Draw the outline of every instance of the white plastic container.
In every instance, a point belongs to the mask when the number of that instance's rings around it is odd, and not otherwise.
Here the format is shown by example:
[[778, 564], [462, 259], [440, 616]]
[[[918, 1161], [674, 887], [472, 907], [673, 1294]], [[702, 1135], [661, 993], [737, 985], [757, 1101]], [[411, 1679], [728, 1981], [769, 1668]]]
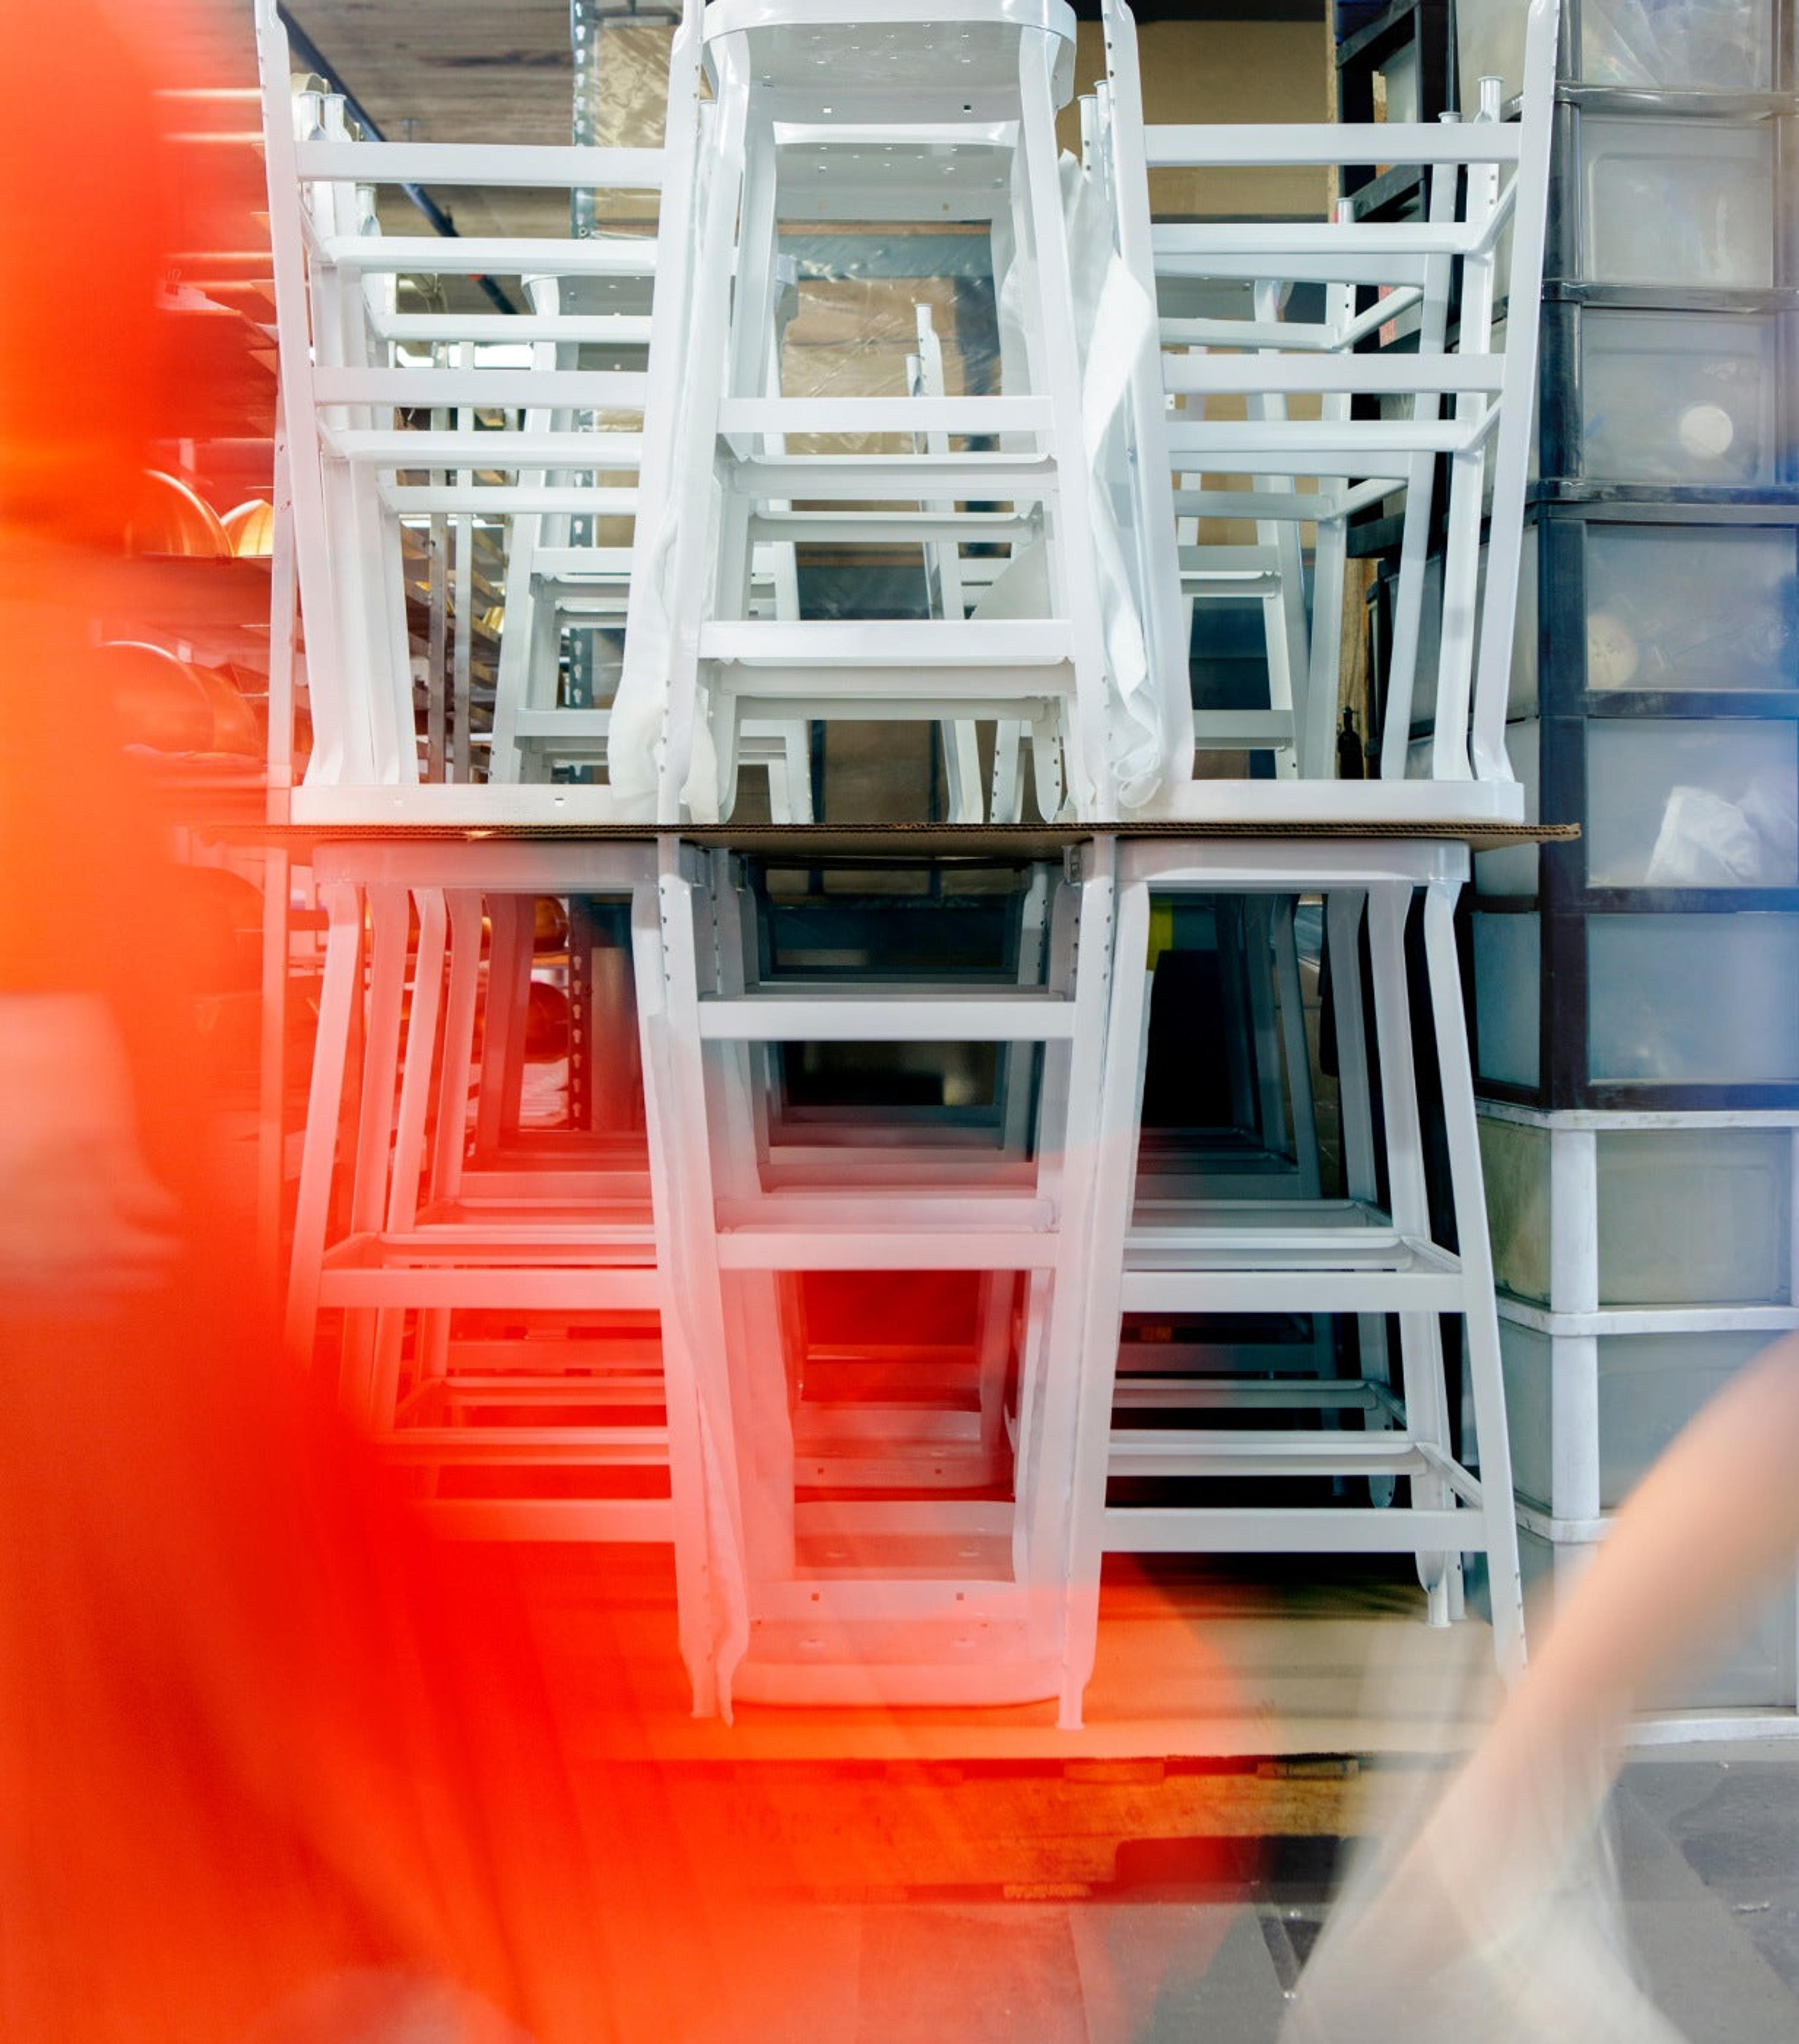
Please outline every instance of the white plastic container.
[[1799, 1080], [1799, 916], [1753, 912], [1717, 914], [1596, 915], [1588, 919], [1589, 1078], [1594, 1081], [1735, 1083]]
[[1601, 1131], [1596, 1139], [1601, 1307], [1788, 1304], [1792, 1297], [1793, 1136], [1783, 1128], [1742, 1128]]
[[[1690, 1420], [1768, 1344], [1770, 1336], [1761, 1332], [1729, 1331], [1598, 1336], [1598, 1501], [1601, 1512], [1616, 1511], [1635, 1485]], [[1551, 1336], [1506, 1320], [1501, 1327], [1515, 1486], [1519, 1495], [1544, 1511], [1553, 1509], [1556, 1450], [1566, 1458], [1576, 1444], [1554, 1438], [1553, 1371], [1566, 1365], [1570, 1338]]]
[[1540, 917], [1536, 912], [1477, 913], [1472, 917], [1478, 1072], [1482, 1079], [1533, 1088], [1540, 1083], [1541, 953]]
[[[1475, 892], [1492, 896], [1534, 897], [1538, 891], [1540, 854], [1535, 845], [1523, 844], [1475, 855], [1473, 863]], [[1540, 820], [1541, 720], [1533, 719], [1509, 724], [1505, 737], [1509, 763], [1524, 792], [1524, 820], [1533, 824]]]
[[[1551, 1296], [1552, 1242], [1578, 1232], [1597, 1240], [1598, 1308], [1766, 1306], [1792, 1304], [1793, 1131], [1785, 1128], [1684, 1127], [1586, 1131], [1520, 1122], [1488, 1114], [1480, 1119], [1480, 1136], [1497, 1281], [1503, 1292], [1532, 1304], [1567, 1311], [1568, 1303]], [[1556, 1212], [1552, 1159], [1556, 1146], [1591, 1142], [1595, 1153], [1591, 1211]]]
[[1778, 334], [1768, 315], [1645, 311], [1588, 308], [1581, 325], [1581, 474], [1625, 482], [1702, 486], [1761, 486], [1775, 480], [1778, 449]]
[[1774, 283], [1774, 129], [1770, 123], [1696, 120], [1670, 116], [1637, 119], [1582, 111], [1577, 128], [1580, 202], [1579, 276], [1587, 281], [1627, 285], [1657, 284], [1752, 289]]
[[[1790, 1582], [1768, 1600], [1720, 1653], [1709, 1658], [1697, 1656], [1684, 1669], [1667, 1677], [1643, 1702], [1651, 1715], [1730, 1710], [1743, 1712], [1789, 1711], [1795, 1702], [1795, 1678], [1799, 1655], [1795, 1638], [1796, 1599]], [[1555, 1546], [1528, 1527], [1520, 1527], [1519, 1544], [1528, 1624], [1536, 1629], [1552, 1621], [1559, 1594], [1564, 1593], [1591, 1561], [1593, 1550], [1589, 1546]]]
[[1627, 720], [1590, 719], [1586, 731], [1587, 795], [1584, 832], [1588, 883], [1595, 887], [1731, 888], [1799, 886], [1799, 727], [1792, 723], [1746, 720]]
[[1500, 1291], [1532, 1304], [1547, 1306], [1551, 1296], [1551, 1158], [1552, 1131], [1548, 1128], [1483, 1113], [1478, 1122], [1495, 1281]]
[[1799, 538], [1793, 530], [1765, 527], [1624, 524], [1594, 521], [1586, 535], [1586, 686], [1594, 690], [1770, 690], [1799, 688]]

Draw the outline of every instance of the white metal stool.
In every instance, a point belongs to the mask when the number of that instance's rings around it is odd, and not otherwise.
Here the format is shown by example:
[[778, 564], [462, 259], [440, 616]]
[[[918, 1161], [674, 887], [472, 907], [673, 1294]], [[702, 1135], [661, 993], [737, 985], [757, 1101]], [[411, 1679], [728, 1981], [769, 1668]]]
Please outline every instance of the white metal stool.
[[[1091, 1209], [1084, 1159], [1093, 1141], [1110, 947], [1111, 880], [1105, 863], [1062, 891], [1047, 986], [747, 984], [728, 878], [670, 840], [664, 844], [659, 921], [665, 1006], [646, 1023], [646, 1053], [668, 1058], [675, 1112], [662, 1120], [678, 1231], [669, 1244], [671, 1281], [705, 1331], [699, 1397], [740, 1537], [741, 1623], [720, 1649], [720, 1694], [789, 1703], [998, 1703], [1055, 1694], [1065, 1657], [1067, 1480]], [[801, 1496], [794, 1422], [797, 1345], [790, 1280], [801, 1271], [979, 1272], [1011, 1280], [1020, 1326], [1005, 1428], [1013, 1469], [1009, 1498]], [[757, 1047], [805, 1040], [1005, 1042], [1044, 1047], [1031, 1158], [1017, 1169], [931, 1172], [902, 1157], [898, 1171], [809, 1186], [767, 1171], [759, 1156]], [[909, 1454], [894, 1415], [875, 1414], [897, 1462]]]
[[[1497, 1658], [1507, 1672], [1522, 1665], [1523, 1633], [1508, 1436], [1482, 1176], [1452, 918], [1468, 855], [1461, 845], [1417, 840], [1139, 840], [1121, 843], [1117, 968], [1113, 975], [1079, 1431], [1071, 1588], [1078, 1616], [1063, 1713], [1072, 1723], [1092, 1662], [1101, 1555], [1106, 1551], [1412, 1553], [1418, 1557], [1436, 1619], [1455, 1614], [1460, 1554], [1486, 1555]], [[1345, 1129], [1350, 1197], [1341, 1201], [1147, 1201], [1137, 1171], [1151, 892], [1324, 893], [1347, 961], [1367, 902], [1390, 1207], [1376, 1206], [1374, 1131]], [[1388, 1385], [1379, 1345], [1359, 1379], [1278, 1384], [1127, 1382], [1117, 1375], [1121, 1314], [1302, 1311], [1400, 1319], [1404, 1397]], [[1420, 888], [1458, 1240], [1453, 1253], [1431, 1238], [1407, 1001], [1405, 917]], [[1218, 1506], [1108, 1503], [1107, 1482], [1123, 1477], [1290, 1479], [1309, 1476], [1407, 1478], [1411, 1502], [1347, 1505]], [[1478, 1478], [1451, 1456], [1439, 1316], [1462, 1316], [1481, 1459]], [[1220, 1429], [1203, 1415], [1225, 1406], [1287, 1415], [1359, 1410], [1365, 1431]], [[1359, 989], [1351, 982], [1337, 991], [1338, 1047], [1348, 1096], [1367, 1068]], [[1183, 1416], [1176, 1427], [1136, 1427], [1132, 1416], [1161, 1409]]]
[[[679, 433], [657, 448], [671, 480], [655, 573], [636, 574], [619, 718], [649, 757], [613, 770], [645, 783], [653, 764], [663, 820], [707, 819], [729, 805], [739, 722], [754, 715], [956, 720], [1052, 717], [1059, 727], [1077, 813], [1109, 814], [1106, 674], [1082, 432], [1082, 377], [1054, 135], [1055, 107], [1067, 92], [1074, 24], [1062, 0], [972, 0], [956, 7], [914, 0], [713, 0], [704, 25], [716, 96], [706, 144]], [[784, 215], [866, 217], [990, 221], [1028, 336], [1028, 390], [974, 398], [785, 397], [768, 389], [776, 222]], [[891, 545], [981, 536], [982, 524], [1016, 532], [1021, 514], [1030, 517], [1047, 555], [1047, 598], [1042, 617], [855, 622], [756, 620], [747, 601], [752, 549], [766, 536]], [[998, 451], [882, 454], [814, 451], [845, 435], [998, 436]], [[635, 706], [669, 678], [667, 724], [653, 728]], [[971, 499], [1013, 507], [986, 513], [926, 509]]]
[[[606, 896], [655, 903], [655, 851], [645, 843], [348, 840], [317, 848], [314, 866], [330, 916], [316, 1055], [295, 1220], [288, 1310], [290, 1346], [309, 1357], [321, 1312], [342, 1312], [341, 1399], [387, 1457], [418, 1473], [425, 1508], [452, 1533], [482, 1538], [671, 1542], [675, 1553], [682, 1646], [700, 1708], [710, 1709], [717, 1631], [694, 1362], [659, 1248], [671, 1225], [659, 1177], [661, 1066], [644, 1060], [644, 1138], [605, 1142], [532, 1169], [515, 1155], [468, 1162], [471, 1135], [505, 1074], [523, 1019], [517, 947], [502, 935], [540, 896]], [[667, 1495], [637, 1481], [559, 1496], [532, 1475], [545, 1471], [667, 1471]], [[453, 1316], [556, 1324], [557, 1339], [451, 1335]], [[446, 1495], [445, 1471], [477, 1472]], [[479, 1059], [483, 1082], [471, 1116], [471, 1080]]]
[[[1091, 129], [1122, 259], [1148, 291], [1167, 282], [1255, 286], [1251, 318], [1180, 321], [1174, 330], [1200, 352], [1146, 356], [1136, 367], [1126, 447], [1140, 512], [1132, 532], [1137, 585], [1159, 688], [1184, 701], [1188, 644], [1177, 518], [1251, 518], [1264, 527], [1317, 524], [1308, 667], [1297, 727], [1244, 733], [1251, 745], [1293, 739], [1299, 775], [1270, 782], [1198, 780], [1173, 751], [1154, 812], [1213, 820], [1522, 820], [1524, 801], [1502, 746], [1530, 437], [1554, 91], [1558, 0], [1532, 0], [1520, 119], [1501, 121], [1496, 84], [1474, 119], [1435, 124], [1144, 125], [1134, 25], [1123, 0], [1105, 0], [1107, 75]], [[1431, 170], [1425, 216], [1399, 221], [1324, 221], [1151, 222], [1147, 183], [1151, 168], [1336, 165], [1355, 160], [1418, 163]], [[1378, 783], [1336, 783], [1339, 651], [1347, 521], [1403, 493], [1404, 536]], [[1418, 688], [1417, 660], [1437, 459], [1447, 456], [1450, 478], [1438, 670]], [[1324, 287], [1322, 324], [1270, 317], [1286, 284]], [[1427, 706], [1435, 732], [1428, 778], [1406, 779], [1409, 728]], [[1166, 411], [1169, 397], [1245, 400], [1243, 420]], [[1304, 394], [1321, 399], [1320, 419], [1292, 417], [1287, 401]], [[1478, 600], [1483, 506], [1490, 531], [1483, 608]], [[1411, 330], [1416, 346], [1367, 345], [1394, 328]], [[1510, 232], [1509, 272], [1499, 277], [1500, 251]], [[1355, 416], [1355, 397], [1372, 401], [1370, 417]], [[1255, 479], [1247, 490], [1221, 481], [1245, 473]]]

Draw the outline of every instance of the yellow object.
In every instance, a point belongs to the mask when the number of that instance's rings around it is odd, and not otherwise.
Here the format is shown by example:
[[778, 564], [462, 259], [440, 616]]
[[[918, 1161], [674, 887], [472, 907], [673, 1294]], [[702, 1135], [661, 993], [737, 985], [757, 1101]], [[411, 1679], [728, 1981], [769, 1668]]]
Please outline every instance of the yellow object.
[[186, 484], [165, 473], [148, 470], [142, 477], [127, 533], [128, 550], [134, 554], [223, 559], [232, 555], [232, 543], [217, 514]]
[[240, 558], [260, 558], [272, 555], [275, 523], [273, 505], [259, 498], [252, 498], [223, 515], [221, 523], [229, 537], [233, 553]]
[[1174, 907], [1171, 901], [1151, 905], [1149, 924], [1147, 952], [1145, 970], [1153, 971], [1162, 952], [1174, 948]]

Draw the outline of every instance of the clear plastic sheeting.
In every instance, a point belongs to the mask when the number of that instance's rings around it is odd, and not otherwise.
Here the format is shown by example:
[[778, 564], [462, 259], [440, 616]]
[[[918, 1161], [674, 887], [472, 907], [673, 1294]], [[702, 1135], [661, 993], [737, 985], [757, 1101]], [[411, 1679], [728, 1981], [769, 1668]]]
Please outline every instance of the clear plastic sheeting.
[[659, 147], [663, 140], [670, 55], [680, 6], [647, 5], [626, 14], [592, 0], [572, 0], [570, 19], [575, 72], [574, 134], [582, 144], [605, 147]]

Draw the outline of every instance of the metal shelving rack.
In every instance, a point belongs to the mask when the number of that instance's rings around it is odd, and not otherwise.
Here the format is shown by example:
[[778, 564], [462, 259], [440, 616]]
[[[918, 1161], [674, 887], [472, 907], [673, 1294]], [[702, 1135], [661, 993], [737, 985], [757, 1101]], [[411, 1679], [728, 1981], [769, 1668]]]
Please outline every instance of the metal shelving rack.
[[[1581, 840], [1480, 862], [1471, 918], [1478, 1073], [1526, 1572], [1563, 1582], [1585, 1566], [1631, 1482], [1682, 1424], [1770, 1337], [1799, 1324], [1793, 1217], [1799, 1115], [1799, 474], [1793, 457], [1799, 269], [1786, 178], [1799, 115], [1791, 0], [1728, 0], [1647, 14], [1629, 0], [1566, 0], [1545, 294], [1532, 606], [1522, 620], [1508, 740], [1542, 821], [1579, 823]], [[1727, 1662], [1678, 1685], [1664, 1731], [1728, 1731], [1799, 1704], [1794, 1599], [1788, 1590]], [[1504, 57], [1495, 8], [1461, 0], [1463, 79]]]
[[[1586, 1565], [1630, 1482], [1685, 1420], [1769, 1338], [1799, 1325], [1799, 226], [1786, 174], [1799, 145], [1799, 6], [1792, 0], [1699, 0], [1683, 11], [1625, 0], [1565, 0], [1544, 295], [1539, 434], [1507, 741], [1539, 821], [1581, 825], [1581, 840], [1480, 856], [1467, 918], [1479, 1090], [1526, 1579], [1563, 1582]], [[1401, 89], [1440, 91], [1405, 113], [1429, 119], [1472, 98], [1477, 77], [1516, 64], [1508, 0], [1339, 10], [1339, 86], [1346, 118], [1372, 108], [1371, 73], [1401, 55]], [[1727, 1665], [1682, 1680], [1652, 1737], [1788, 1724], [1799, 1698], [1799, 1627], [1788, 1591]], [[1385, 558], [1398, 536], [1377, 519], [1359, 532], [1355, 551], [1376, 563], [1369, 605], [1376, 639], [1386, 624]], [[1403, 213], [1411, 195], [1386, 181], [1347, 193], [1363, 217]], [[1446, 13], [1459, 60], [1432, 68], [1431, 35]]]

